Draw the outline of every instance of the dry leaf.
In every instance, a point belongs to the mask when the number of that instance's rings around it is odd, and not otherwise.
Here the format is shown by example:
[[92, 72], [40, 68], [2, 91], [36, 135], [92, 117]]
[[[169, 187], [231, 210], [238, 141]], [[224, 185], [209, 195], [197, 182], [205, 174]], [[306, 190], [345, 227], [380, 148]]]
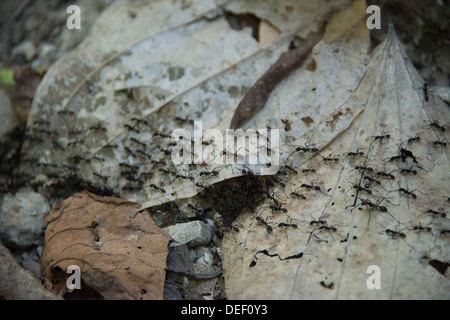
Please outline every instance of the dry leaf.
[[[250, 5], [237, 1], [224, 1], [219, 4], [211, 0], [203, 0], [190, 3], [159, 1], [130, 1], [116, 2], [105, 10], [84, 42], [73, 52], [65, 56], [48, 71], [36, 96], [28, 125], [27, 138], [22, 149], [23, 155], [20, 171], [24, 180], [46, 185], [70, 183], [120, 196], [143, 204], [144, 208], [196, 195], [202, 189], [197, 183], [207, 186], [242, 174], [230, 166], [174, 165], [170, 157], [172, 148], [170, 135], [175, 128], [185, 128], [193, 135], [193, 120], [202, 120], [202, 131], [212, 128], [223, 130], [227, 129], [236, 105], [251, 86], [288, 48], [290, 42], [296, 35], [306, 38], [322, 24], [326, 16], [349, 1], [318, 1], [311, 5], [306, 1], [273, 2], [255, 1]], [[271, 24], [282, 32], [277, 40], [268, 46], [260, 44], [253, 38], [251, 29], [235, 30], [228, 23], [225, 12], [229, 13], [250, 12]], [[218, 171], [218, 175], [200, 175], [201, 170]], [[37, 166], [28, 165], [37, 162]]]
[[[448, 299], [450, 290], [449, 273], [442, 274], [430, 261], [438, 260], [445, 264], [450, 259], [448, 231], [450, 227], [448, 212], [449, 151], [445, 144], [449, 135], [444, 126], [450, 122], [450, 110], [437, 98], [426, 101], [422, 88], [424, 82], [406, 56], [392, 29], [387, 38], [375, 52], [364, 76], [351, 96], [335, 106], [337, 118], [352, 115], [346, 127], [342, 127], [330, 144], [311, 157], [297, 155], [307, 161], [295, 168], [297, 174], [278, 175], [287, 187], [274, 187], [274, 196], [285, 210], [274, 210], [269, 199], [257, 209], [258, 220], [254, 214], [241, 215], [234, 223], [240, 227], [240, 232], [224, 238], [223, 247], [226, 292], [229, 299]], [[381, 288], [370, 290], [367, 284], [370, 267], [374, 265], [381, 269]], [[317, 140], [323, 135], [321, 129], [333, 123], [319, 121], [313, 130]]]
[[151, 216], [144, 212], [136, 213], [139, 205], [119, 198], [111, 197], [102, 197], [83, 191], [63, 201], [60, 207], [51, 211], [46, 217], [49, 225], [46, 231], [45, 242], [42, 253], [41, 270], [46, 287], [61, 295], [67, 292], [66, 281], [69, 275], [64, 273], [71, 264], [79, 267], [81, 271], [81, 277], [87, 286], [95, 290], [105, 299], [162, 299], [165, 276], [165, 271], [169, 237], [167, 233], [156, 226]]

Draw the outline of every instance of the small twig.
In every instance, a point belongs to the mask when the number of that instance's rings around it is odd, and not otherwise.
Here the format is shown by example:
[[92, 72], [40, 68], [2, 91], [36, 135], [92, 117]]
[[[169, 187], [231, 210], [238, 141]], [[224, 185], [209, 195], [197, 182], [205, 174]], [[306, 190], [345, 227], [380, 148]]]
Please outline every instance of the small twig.
[[306, 40], [300, 47], [283, 53], [274, 65], [254, 84], [241, 101], [236, 109], [230, 124], [230, 129], [237, 129], [257, 111], [264, 106], [274, 88], [284, 79], [295, 70], [299, 68], [307, 55], [318, 42], [322, 39], [325, 27], [322, 27], [318, 34], [315, 35]]

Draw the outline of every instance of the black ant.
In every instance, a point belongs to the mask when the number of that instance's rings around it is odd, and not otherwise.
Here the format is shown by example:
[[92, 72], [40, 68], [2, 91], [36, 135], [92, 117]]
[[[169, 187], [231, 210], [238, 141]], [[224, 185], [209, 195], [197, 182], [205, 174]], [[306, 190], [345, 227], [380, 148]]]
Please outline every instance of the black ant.
[[440, 231], [440, 235], [449, 234], [450, 234], [450, 230], [448, 229]]
[[288, 165], [285, 165], [284, 167], [289, 170], [296, 174], [298, 173], [297, 170], [294, 169]]
[[199, 173], [201, 175], [199, 176], [208, 175], [214, 175], [214, 176], [219, 174], [219, 172], [215, 170], [211, 171], [208, 171], [204, 170]]
[[364, 154], [364, 152], [360, 152], [359, 149], [359, 147], [356, 152], [349, 152], [348, 151], [347, 156], [355, 157], [353, 156], [363, 156]]
[[300, 172], [305, 173], [316, 172], [316, 169], [309, 168], [307, 169], [302, 169], [302, 171]]
[[140, 133], [140, 131], [136, 128], [135, 127], [128, 124], [126, 124], [123, 126], [129, 130], [133, 131], [137, 133]]
[[278, 224], [278, 227], [284, 227], [286, 228], [291, 227], [295, 229], [298, 227], [297, 224], [285, 223], [282, 222]]
[[285, 187], [285, 184], [277, 178], [274, 176], [270, 176], [271, 179], [276, 183], [282, 187]]
[[158, 186], [154, 184], [150, 184], [150, 188], [151, 187], [158, 190], [163, 193], [166, 193], [166, 190], [165, 189]]
[[373, 182], [379, 185], [382, 183], [380, 181], [375, 179], [371, 177], [366, 175], [366, 176], [363, 177], [364, 180], [368, 180], [369, 182]]
[[[374, 208], [383, 212], [388, 212], [388, 209], [384, 206], [380, 206], [380, 203], [384, 200], [382, 199], [376, 203], [375, 204], [370, 201], [371, 200], [365, 199], [361, 199], [361, 201], [360, 205], [370, 206], [368, 207], [373, 208]], [[363, 209], [359, 208], [357, 209], [361, 210]]]
[[417, 134], [416, 136], [408, 139], [407, 142], [408, 145], [415, 141], [420, 141], [420, 136]]
[[319, 230], [324, 230], [336, 232], [337, 230], [338, 229], [333, 226], [329, 227], [324, 225], [323, 226], [319, 226]]
[[394, 180], [395, 178], [396, 177], [391, 174], [391, 173], [395, 171], [396, 170], [394, 170], [389, 173], [388, 173], [384, 171], [379, 171], [376, 173], [378, 176], [387, 178], [392, 179]]
[[[153, 135], [153, 136], [158, 137], [166, 138], [170, 138], [171, 136], [167, 134], [160, 132], [156, 131], [158, 132], [154, 132]], [[183, 136], [179, 137], [182, 138], [182, 137]]]
[[415, 199], [417, 198], [417, 195], [412, 192], [414, 191], [408, 191], [407, 189], [403, 188], [399, 188], [398, 191], [401, 192], [402, 192], [407, 195], [410, 196]]
[[302, 194], [300, 194], [296, 192], [291, 192], [291, 195], [296, 197], [298, 198], [302, 198], [300, 199], [306, 200], [306, 196]]
[[274, 195], [273, 197], [274, 193], [271, 195], [269, 191], [265, 190], [262, 191], [262, 192], [277, 205], [280, 203], [278, 201], [275, 197], [274, 199]]
[[281, 211], [286, 213], [288, 210], [285, 208], [281, 207], [281, 205], [271, 205], [268, 207], [274, 211]]
[[304, 183], [299, 187], [305, 188], [309, 190], [314, 190], [318, 191], [322, 190], [320, 188], [320, 186], [317, 186], [305, 184]]
[[384, 232], [387, 234], [392, 236], [392, 240], [393, 239], [396, 237], [394, 236], [398, 236], [402, 238], [405, 238], [406, 236], [405, 234], [399, 231], [395, 231], [390, 229], [386, 229]]
[[422, 89], [424, 96], [425, 101], [428, 102], [429, 100], [428, 89], [429, 91], [429, 82], [424, 82], [424, 83], [421, 89]]
[[107, 130], [107, 129], [103, 127], [99, 124], [95, 125], [97, 126], [91, 126], [90, 125], [89, 130], [96, 131], [101, 131], [106, 132]]
[[434, 128], [438, 129], [443, 132], [445, 131], [445, 127], [444, 126], [440, 126], [437, 121], [430, 123], [430, 126]]
[[176, 178], [187, 179], [188, 179], [192, 181], [195, 179], [191, 176], [187, 176], [179, 174], [176, 174]]
[[329, 284], [327, 284], [323, 281], [321, 281], [320, 284], [322, 287], [332, 290], [330, 289], [333, 289], [334, 283], [332, 282]]
[[137, 150], [136, 151], [136, 152], [146, 157], [151, 159], [152, 157], [152, 155], [148, 153], [147, 153], [144, 151], [139, 149]]
[[103, 176], [100, 174], [96, 172], [95, 172], [92, 174], [104, 180], [107, 180], [108, 178], [109, 177]]
[[272, 233], [272, 229], [273, 230], [271, 226], [261, 217], [260, 216], [256, 216], [256, 220], [264, 225], [265, 225], [266, 229], [269, 232], [267, 233]]
[[144, 147], [148, 146], [144, 143], [132, 137], [131, 136], [130, 140]]
[[369, 167], [365, 165], [362, 166], [358, 165], [359, 166], [355, 166], [354, 169], [357, 170], [361, 170], [365, 171], [366, 170], [370, 172], [373, 172], [373, 168]]
[[420, 231], [424, 231], [431, 232], [432, 230], [432, 228], [430, 227], [415, 226], [414, 225], [413, 230], [416, 230], [420, 232]]
[[440, 146], [445, 147], [447, 146], [447, 142], [437, 140], [432, 142], [433, 147], [435, 147]]
[[386, 134], [382, 135], [379, 135], [374, 137], [374, 141], [378, 140], [382, 141], [384, 139], [389, 139], [391, 137], [390, 134]]
[[324, 157], [322, 156], [324, 162], [338, 162], [339, 160], [339, 158], [335, 157]]
[[354, 183], [353, 188], [358, 190], [359, 191], [363, 191], [369, 194], [372, 194], [372, 191], [369, 189], [356, 184], [355, 185]]
[[430, 213], [434, 215], [435, 216], [440, 216], [444, 218], [448, 215], [444, 212], [440, 212], [430, 209], [425, 212], [426, 213]]
[[311, 226], [315, 224], [326, 224], [326, 221], [319, 218], [319, 220], [313, 220], [309, 222], [310, 227]]
[[311, 148], [306, 146], [304, 147], [296, 147], [295, 151], [300, 152], [309, 152], [313, 153], [319, 151], [319, 149], [317, 148]]

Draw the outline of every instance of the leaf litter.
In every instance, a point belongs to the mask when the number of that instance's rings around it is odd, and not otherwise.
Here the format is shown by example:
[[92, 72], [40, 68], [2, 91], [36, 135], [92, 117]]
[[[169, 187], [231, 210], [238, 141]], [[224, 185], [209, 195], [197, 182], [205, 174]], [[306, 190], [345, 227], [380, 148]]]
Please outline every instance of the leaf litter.
[[[437, 121], [444, 126], [448, 123], [448, 113], [439, 100], [423, 102], [423, 81], [409, 63], [392, 32], [370, 61], [368, 33], [364, 24], [354, 22], [348, 30], [325, 34], [324, 41], [315, 46], [304, 64], [276, 87], [263, 107], [243, 128], [290, 128], [280, 131], [280, 173], [270, 178], [257, 177], [257, 169], [232, 166], [174, 166], [168, 161], [171, 148], [169, 135], [175, 127], [194, 131], [194, 120], [202, 120], [202, 129], [215, 128], [225, 131], [238, 103], [249, 89], [288, 48], [293, 35], [305, 39], [320, 26], [328, 14], [346, 6], [348, 1], [319, 6], [311, 22], [303, 1], [297, 1], [284, 5], [260, 6], [246, 2], [226, 1], [219, 5], [211, 1], [200, 1], [179, 10], [168, 10], [164, 1], [157, 1], [134, 17], [127, 16], [123, 7], [140, 6], [126, 1], [111, 6], [78, 49], [61, 60], [47, 73], [35, 98], [28, 125], [28, 137], [23, 146], [19, 178], [49, 187], [87, 188], [102, 194], [114, 194], [142, 204], [141, 208], [181, 216], [180, 205], [210, 197], [218, 204], [214, 209], [231, 232], [225, 232], [222, 253], [228, 298], [268, 298], [267, 293], [279, 299], [372, 297], [365, 286], [366, 273], [354, 271], [376, 259], [386, 274], [387, 289], [376, 292], [377, 297], [400, 297], [406, 293], [441, 297], [447, 288], [424, 269], [428, 258], [448, 260], [445, 244], [449, 237], [436, 235], [448, 229], [447, 220], [427, 211], [444, 212], [445, 200], [442, 187], [447, 179], [440, 169], [448, 164], [448, 151], [443, 147], [446, 132], [431, 124]], [[237, 13], [252, 12], [271, 23], [282, 34], [260, 46], [247, 28], [237, 32], [228, 25], [222, 9]], [[135, 31], [125, 28], [122, 34], [108, 24], [112, 16], [117, 21], [134, 20]], [[285, 19], [288, 12], [306, 14], [305, 19]], [[420, 281], [406, 281], [410, 274], [426, 274]], [[249, 267], [258, 252], [265, 252], [253, 268]], [[421, 232], [430, 222], [433, 218], [433, 233]], [[54, 118], [44, 133], [39, 124]], [[403, 273], [398, 270], [403, 265], [411, 266], [411, 273]], [[412, 243], [409, 235], [414, 232], [418, 240]], [[419, 134], [421, 141], [406, 142]], [[150, 13], [159, 19], [146, 19]], [[416, 290], [427, 283], [427, 290]], [[266, 223], [254, 218], [257, 213]], [[220, 39], [209, 35], [221, 33]]]

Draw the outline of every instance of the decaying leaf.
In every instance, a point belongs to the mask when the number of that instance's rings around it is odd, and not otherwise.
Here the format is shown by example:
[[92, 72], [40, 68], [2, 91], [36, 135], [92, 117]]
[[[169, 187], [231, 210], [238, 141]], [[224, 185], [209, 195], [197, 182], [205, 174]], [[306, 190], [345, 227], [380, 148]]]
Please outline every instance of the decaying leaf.
[[72, 265], [79, 266], [81, 273], [81, 277], [87, 287], [91, 288], [106, 299], [162, 299], [169, 237], [167, 233], [156, 226], [152, 218], [144, 212], [136, 213], [139, 205], [119, 198], [111, 197], [102, 197], [83, 191], [63, 201], [60, 207], [49, 212], [45, 219], [49, 222], [45, 237], [45, 244], [42, 251], [41, 270], [47, 288], [61, 295], [67, 293], [66, 279], [70, 276], [65, 273], [68, 267]]
[[[444, 274], [428, 261], [449, 261], [449, 230], [448, 207], [449, 152], [447, 146], [448, 132], [445, 127], [450, 121], [450, 110], [439, 98], [425, 100], [423, 88], [424, 82], [407, 58], [392, 28], [386, 40], [378, 47], [358, 85], [348, 98], [334, 105], [336, 119], [352, 114], [346, 126], [337, 128], [335, 139], [309, 157], [307, 151], [299, 154], [301, 166], [294, 166], [288, 158], [285, 163], [297, 172], [283, 168], [286, 173], [276, 175], [286, 186], [275, 185], [272, 197], [279, 202], [276, 206], [270, 198], [256, 210], [256, 214], [241, 215], [235, 222], [241, 230], [224, 239], [223, 248], [226, 291], [230, 299], [448, 299], [450, 290], [449, 274]], [[333, 125], [333, 121], [323, 120], [315, 121], [314, 138], [310, 143], [320, 141], [325, 128]], [[369, 278], [378, 266], [381, 288], [369, 289], [375, 278]]]
[[[35, 98], [32, 112], [27, 127], [27, 136], [22, 149], [23, 157], [19, 172], [24, 181], [47, 186], [61, 185], [68, 186], [74, 185], [109, 194], [117, 194], [124, 198], [142, 203], [145, 208], [196, 195], [201, 189], [198, 184], [206, 186], [243, 174], [227, 165], [200, 165], [204, 162], [176, 165], [170, 159], [173, 146], [170, 136], [176, 128], [187, 129], [194, 141], [204, 146], [194, 135], [194, 129], [203, 131], [213, 128], [226, 132], [236, 105], [257, 79], [288, 49], [290, 41], [297, 36], [307, 39], [308, 35], [315, 32], [329, 14], [350, 1], [316, 1], [312, 7], [305, 1], [272, 2], [258, 1], [249, 6], [238, 1], [223, 1], [201, 0], [186, 4], [182, 1], [126, 1], [114, 3], [104, 11], [89, 35], [77, 49], [60, 60], [48, 71]], [[227, 19], [227, 13], [239, 14], [246, 11], [260, 17], [282, 32], [270, 45], [259, 43], [252, 35], [250, 28], [234, 31]], [[211, 173], [215, 168], [219, 175], [199, 175], [204, 169]], [[201, 125], [194, 126], [194, 120], [202, 121]]]

